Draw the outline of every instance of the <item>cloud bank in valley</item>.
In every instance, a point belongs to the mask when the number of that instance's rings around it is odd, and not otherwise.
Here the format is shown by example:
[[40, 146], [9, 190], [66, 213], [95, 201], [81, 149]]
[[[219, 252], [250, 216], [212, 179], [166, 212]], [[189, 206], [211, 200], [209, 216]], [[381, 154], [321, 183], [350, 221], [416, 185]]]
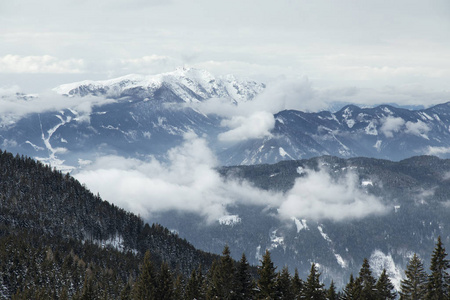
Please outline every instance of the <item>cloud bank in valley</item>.
[[271, 204], [278, 197], [273, 197], [272, 193], [264, 192], [252, 187], [248, 184], [234, 181], [226, 182], [214, 169], [217, 164], [216, 158], [208, 147], [205, 140], [198, 137], [194, 134], [186, 134], [184, 143], [180, 146], [172, 149], [167, 153], [167, 163], [151, 158], [145, 161], [114, 156], [108, 156], [100, 158], [92, 165], [74, 176], [82, 182], [86, 183], [89, 188], [100, 193], [103, 198], [143, 216], [148, 218], [153, 213], [175, 210], [196, 213], [204, 217], [210, 222], [215, 220], [227, 214], [226, 207], [240, 201], [262, 205]]
[[151, 157], [146, 160], [129, 159], [116, 156], [108, 156], [100, 158], [74, 176], [94, 192], [99, 192], [102, 198], [151, 220], [152, 213], [165, 212], [173, 210], [198, 214], [208, 222], [213, 222], [228, 214], [227, 208], [239, 204], [254, 205], [278, 209], [278, 217], [287, 220], [293, 217], [312, 219], [328, 219], [338, 221], [355, 218], [361, 218], [373, 214], [387, 212], [380, 199], [366, 194], [358, 188], [357, 180], [354, 175], [345, 176], [341, 181], [335, 181], [324, 171], [308, 171], [308, 176], [297, 179], [294, 188], [285, 194], [258, 189], [247, 182], [234, 179], [221, 177], [216, 170], [217, 160], [204, 139], [192, 133], [186, 134], [184, 143], [180, 146], [172, 149], [167, 153], [167, 162], [159, 161]]

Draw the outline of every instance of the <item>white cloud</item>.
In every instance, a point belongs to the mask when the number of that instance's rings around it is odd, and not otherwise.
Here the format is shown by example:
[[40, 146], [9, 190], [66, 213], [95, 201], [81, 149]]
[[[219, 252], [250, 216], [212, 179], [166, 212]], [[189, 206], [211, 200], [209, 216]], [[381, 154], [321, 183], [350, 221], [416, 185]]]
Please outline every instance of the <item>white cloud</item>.
[[297, 180], [293, 189], [284, 194], [257, 189], [249, 183], [231, 178], [222, 178], [215, 169], [217, 161], [205, 140], [191, 133], [185, 136], [185, 141], [181, 146], [171, 149], [167, 154], [167, 162], [162, 162], [152, 158], [145, 160], [129, 159], [116, 156], [101, 157], [88, 167], [73, 176], [87, 185], [93, 192], [99, 192], [102, 198], [133, 212], [148, 218], [154, 213], [174, 210], [195, 213], [212, 222], [229, 214], [226, 208], [238, 204], [268, 206], [278, 209], [279, 217], [286, 220], [296, 216], [306, 219], [328, 219], [339, 221], [351, 218], [362, 218], [369, 215], [383, 213], [386, 209], [378, 198], [359, 190], [356, 178], [351, 174], [338, 181], [334, 180], [324, 171], [308, 171], [308, 176]]
[[99, 192], [104, 199], [113, 202], [119, 206], [148, 218], [154, 213], [174, 210], [195, 213], [203, 217], [210, 222], [216, 221], [221, 217], [228, 215], [227, 208], [236, 204], [267, 206], [278, 208], [278, 216], [283, 219], [295, 217], [306, 219], [328, 219], [336, 221], [365, 217], [369, 215], [385, 213], [387, 209], [378, 198], [360, 190], [356, 177], [350, 174], [334, 181], [325, 170], [317, 171], [309, 170], [307, 176], [297, 180], [294, 187], [285, 194], [261, 190], [244, 181], [239, 181], [232, 178], [223, 179], [215, 170], [216, 159], [204, 140], [192, 134], [186, 134], [184, 145], [171, 149], [167, 154], [167, 162], [161, 162], [152, 157], [145, 161], [114, 156], [102, 157], [74, 176], [95, 192]]
[[217, 136], [220, 141], [231, 142], [242, 141], [250, 139], [256, 139], [266, 137], [271, 135], [270, 131], [274, 128], [275, 124], [275, 120], [273, 114], [263, 111], [259, 111], [254, 113], [247, 117], [241, 116], [237, 116], [230, 118], [232, 119], [222, 121], [221, 125], [228, 127], [233, 129], [226, 132], [222, 133]]
[[411, 134], [428, 139], [427, 135], [426, 135], [431, 129], [428, 125], [420, 120], [419, 119], [416, 123], [410, 122], [411, 121], [406, 122], [406, 128], [405, 133], [410, 134]]
[[448, 154], [450, 153], [450, 147], [440, 147], [428, 146], [427, 151], [426, 149], [426, 154], [429, 155], [439, 156], [443, 155]]
[[281, 217], [288, 218], [292, 217], [318, 220], [325, 219], [336, 221], [351, 219], [363, 218], [369, 215], [386, 213], [387, 209], [378, 198], [365, 192], [359, 188], [358, 181], [356, 175], [349, 173], [337, 179], [333, 179], [326, 171], [322, 170], [317, 172], [309, 170], [306, 177], [302, 177], [297, 179], [293, 188], [287, 193], [286, 198], [281, 204], [278, 210]]
[[227, 215], [227, 206], [242, 201], [251, 204], [267, 205], [278, 199], [274, 194], [256, 189], [245, 183], [239, 183], [232, 180], [226, 181], [215, 171], [216, 159], [204, 140], [192, 134], [187, 134], [183, 145], [172, 149], [167, 153], [168, 163], [163, 163], [153, 158], [143, 161], [114, 156], [102, 157], [87, 169], [75, 175], [78, 180], [87, 184], [90, 189], [100, 192], [103, 198], [143, 216], [150, 217], [152, 212], [175, 210], [198, 213], [210, 222], [217, 220], [221, 217]]
[[68, 59], [64, 60], [48, 55], [36, 56], [5, 55], [7, 56], [0, 57], [0, 72], [3, 73], [83, 73], [85, 66], [83, 59]]
[[443, 174], [443, 180], [450, 180], [450, 172], [447, 172]]
[[398, 117], [395, 117], [389, 116], [381, 120], [382, 126], [381, 124], [380, 130], [386, 137], [391, 138], [393, 137], [394, 133], [399, 132], [404, 124], [405, 124], [405, 122], [402, 118]]
[[244, 109], [252, 110], [255, 107], [274, 113], [288, 109], [292, 109], [306, 111], [318, 111], [327, 108], [328, 103], [321, 98], [317, 90], [313, 88], [311, 83], [307, 77], [297, 78], [286, 78], [282, 77], [268, 84], [266, 90], [259, 95], [250, 103], [248, 102], [244, 104]]
[[417, 190], [414, 195], [414, 199], [415, 203], [420, 204], [426, 204], [428, 200], [433, 197], [435, 193], [435, 189], [426, 189], [420, 188], [422, 189]]

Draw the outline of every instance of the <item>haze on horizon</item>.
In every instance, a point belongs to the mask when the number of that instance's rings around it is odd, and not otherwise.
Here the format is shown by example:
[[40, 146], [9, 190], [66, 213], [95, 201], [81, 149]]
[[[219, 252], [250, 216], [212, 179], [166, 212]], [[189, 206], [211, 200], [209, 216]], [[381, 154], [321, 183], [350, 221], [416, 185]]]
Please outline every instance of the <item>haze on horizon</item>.
[[337, 2], [323, 1], [270, 1], [264, 0], [230, 1], [132, 0], [66, 1], [46, 0], [40, 1], [19, 0], [0, 2], [0, 92], [21, 91], [28, 93], [41, 93], [60, 84], [87, 79], [100, 80], [133, 73], [154, 74], [171, 71], [178, 66], [187, 66], [205, 69], [216, 75], [232, 74], [269, 83], [288, 82], [289, 86], [304, 85], [305, 80], [321, 95], [335, 101], [357, 102], [361, 104], [392, 103], [428, 106], [449, 101], [450, 92], [447, 86], [450, 76], [450, 3], [444, 0], [422, 1], [369, 1], [359, 2], [347, 0]]

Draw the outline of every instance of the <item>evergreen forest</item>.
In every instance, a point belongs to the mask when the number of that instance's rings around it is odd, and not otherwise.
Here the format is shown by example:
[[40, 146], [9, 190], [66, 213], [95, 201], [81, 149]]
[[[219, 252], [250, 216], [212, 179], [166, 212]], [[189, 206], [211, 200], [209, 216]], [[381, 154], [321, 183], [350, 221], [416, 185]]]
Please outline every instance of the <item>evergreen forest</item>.
[[359, 273], [351, 275], [343, 289], [338, 289], [333, 282], [325, 287], [321, 280], [320, 266], [312, 263], [307, 278], [300, 278], [298, 270], [290, 270], [286, 267], [279, 269], [275, 266], [267, 250], [257, 267], [250, 266], [244, 253], [238, 262], [231, 258], [229, 247], [225, 246], [221, 256], [210, 254], [196, 249], [188, 242], [160, 225], [144, 223], [141, 218], [102, 200], [98, 195], [94, 195], [68, 174], [64, 174], [30, 158], [0, 152], [0, 299], [331, 299], [450, 299], [450, 265], [444, 245], [439, 236], [431, 257], [429, 271], [424, 270], [423, 261], [418, 255], [411, 256], [400, 290], [396, 291], [386, 271], [376, 278], [372, 273], [368, 260], [364, 259]]

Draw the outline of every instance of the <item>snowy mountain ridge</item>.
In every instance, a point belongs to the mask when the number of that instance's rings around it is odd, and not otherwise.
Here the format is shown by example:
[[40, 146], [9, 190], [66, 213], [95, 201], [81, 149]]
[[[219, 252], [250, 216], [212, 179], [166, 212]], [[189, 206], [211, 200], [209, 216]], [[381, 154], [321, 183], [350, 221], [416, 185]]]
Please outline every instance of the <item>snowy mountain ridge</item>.
[[99, 96], [105, 96], [113, 98], [119, 98], [129, 96], [138, 92], [139, 98], [151, 98], [157, 90], [164, 86], [168, 87], [172, 91], [185, 102], [198, 102], [206, 99], [215, 98], [223, 98], [228, 99], [234, 103], [244, 102], [252, 99], [265, 89], [265, 85], [257, 82], [240, 80], [232, 75], [228, 75], [220, 77], [216, 77], [207, 71], [198, 69], [181, 67], [172, 72], [155, 75], [146, 76], [133, 74], [117, 78], [100, 81], [90, 81], [90, 80], [61, 85], [53, 89], [57, 93], [71, 97], [92, 95]]
[[[443, 158], [450, 157], [450, 104], [446, 103], [423, 109], [414, 110], [387, 105], [363, 108], [350, 104], [337, 111], [304, 112], [297, 110], [283, 110], [273, 115], [273, 128], [267, 128], [267, 134], [230, 142], [223, 141], [219, 138], [229, 131], [258, 129], [256, 124], [242, 118], [234, 120], [218, 115], [215, 111], [205, 112], [193, 104], [220, 98], [222, 103], [232, 103], [236, 105], [252, 100], [265, 91], [265, 84], [237, 79], [233, 75], [215, 76], [206, 71], [192, 68], [179, 68], [172, 72], [148, 76], [132, 75], [101, 81], [84, 81], [58, 86], [54, 90], [68, 101], [63, 101], [57, 96], [59, 106], [18, 117], [8, 112], [0, 116], [0, 144], [7, 150], [40, 159], [57, 167], [61, 166], [66, 170], [82, 167], [78, 162], [93, 160], [100, 155], [111, 153], [138, 158], [147, 155], [164, 156], [167, 151], [181, 143], [185, 134], [191, 132], [206, 139], [221, 165], [248, 165], [308, 158], [324, 155], [332, 155], [345, 158], [361, 156], [395, 160], [399, 160], [418, 155], [436, 155]], [[26, 97], [37, 106], [40, 99]]]

